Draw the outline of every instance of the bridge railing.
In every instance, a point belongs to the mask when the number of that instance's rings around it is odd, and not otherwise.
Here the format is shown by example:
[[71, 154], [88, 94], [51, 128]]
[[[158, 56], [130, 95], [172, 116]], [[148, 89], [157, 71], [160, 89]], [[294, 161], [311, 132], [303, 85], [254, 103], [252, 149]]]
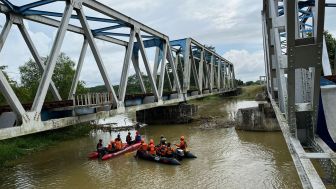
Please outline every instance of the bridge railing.
[[95, 106], [112, 105], [113, 103], [112, 99], [111, 101], [112, 95], [111, 93], [88, 93], [86, 94], [82, 94], [76, 95], [74, 99], [73, 100], [73, 105], [77, 107], [86, 106], [84, 107], [91, 106]]

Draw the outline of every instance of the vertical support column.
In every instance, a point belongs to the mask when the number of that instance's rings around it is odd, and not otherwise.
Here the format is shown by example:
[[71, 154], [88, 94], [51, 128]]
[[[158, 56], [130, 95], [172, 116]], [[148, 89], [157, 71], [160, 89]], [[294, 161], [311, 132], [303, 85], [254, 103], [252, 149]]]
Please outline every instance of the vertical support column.
[[128, 44], [125, 57], [124, 60], [122, 72], [120, 81], [119, 90], [119, 99], [118, 99], [120, 104], [124, 104], [124, 103], [126, 92], [128, 77], [129, 66], [132, 58], [134, 43], [135, 36], [135, 32], [133, 28], [131, 28], [130, 33], [129, 43]]
[[170, 91], [173, 91], [173, 88], [170, 76], [167, 68], [166, 67], [165, 72], [167, 76], [168, 82], [168, 86]]
[[161, 61], [161, 57], [162, 59], [163, 57], [161, 54], [161, 49], [159, 47], [155, 47], [155, 56], [153, 70], [153, 75], [155, 82], [157, 78], [157, 71]]
[[223, 87], [224, 91], [228, 90], [230, 87], [227, 82], [228, 78], [227, 65], [228, 65], [225, 61], [221, 63], [224, 65], [222, 66], [223, 70], [222, 71], [223, 75], [222, 79], [223, 77], [222, 84], [223, 82]]
[[315, 72], [313, 72], [313, 84], [312, 105], [312, 128], [309, 129], [309, 135], [310, 139], [314, 139], [315, 135], [316, 126], [317, 126], [318, 109], [319, 105], [320, 89], [320, 79], [321, 71], [322, 57], [323, 43], [324, 21], [325, 23], [325, 0], [315, 0], [315, 5], [316, 11], [314, 15], [314, 32], [315, 42], [317, 45], [317, 52], [318, 56], [314, 66], [315, 70]]
[[145, 49], [145, 47], [140, 33], [140, 29], [139, 28], [135, 28], [136, 30], [136, 35], [137, 41], [140, 45], [140, 50], [143, 60], [147, 73], [148, 76], [150, 81], [153, 93], [157, 101], [160, 101], [161, 99], [160, 95], [159, 94], [156, 86], [156, 82], [154, 80], [153, 75], [149, 66], [149, 63]]
[[[175, 86], [178, 93], [179, 94], [181, 94], [185, 92], [183, 91], [182, 90], [181, 85], [179, 79], [177, 71], [177, 62], [175, 65], [174, 61], [171, 47], [169, 43], [167, 42], [167, 58], [169, 63], [170, 63], [174, 79], [174, 86]], [[182, 66], [181, 63], [180, 65]], [[165, 40], [167, 41], [169, 40]], [[177, 54], [176, 56], [178, 56]]]
[[236, 89], [237, 87], [237, 85], [235, 77], [234, 65], [232, 63], [232, 70], [233, 76], [232, 74], [233, 80], [233, 88]]
[[88, 45], [88, 40], [84, 38], [84, 39], [80, 55], [79, 59], [75, 73], [74, 78], [73, 77], [71, 88], [69, 94], [68, 99], [73, 99], [76, 92], [79, 79], [82, 69]]
[[183, 93], [187, 93], [187, 92], [190, 88], [190, 72], [191, 68], [190, 63], [190, 48], [189, 48], [191, 44], [191, 40], [189, 37], [186, 41], [185, 49], [183, 49], [184, 67], [183, 65], [184, 69], [183, 76], [184, 74], [183, 83]]
[[[266, 53], [268, 54], [266, 55], [268, 64], [267, 68], [268, 82], [268, 90], [270, 94], [272, 97], [273, 98], [275, 97], [274, 92], [275, 85], [274, 80], [276, 72], [275, 72], [273, 64], [274, 56], [274, 42], [272, 39], [272, 31], [271, 31], [273, 26], [272, 24], [272, 20], [271, 16], [269, 12], [269, 8], [266, 8], [264, 13], [264, 17], [265, 22], [262, 23], [264, 23], [266, 38], [265, 42], [267, 50]], [[265, 0], [264, 3], [268, 4], [268, 2], [269, 1]]]
[[159, 89], [158, 87], [159, 96], [162, 98], [164, 84], [166, 69], [166, 65], [167, 49], [167, 41], [164, 41], [163, 44], [163, 54], [162, 58], [160, 74], [159, 83]]
[[212, 57], [213, 58], [215, 62], [217, 62], [217, 67], [218, 65], [217, 70], [217, 89], [220, 90], [221, 88], [221, 83], [220, 85], [221, 79], [221, 66], [222, 66], [220, 61], [217, 61], [216, 58], [216, 56], [215, 58], [213, 54]]
[[198, 73], [198, 83], [200, 94], [202, 94], [203, 86], [203, 76], [204, 70], [203, 72], [204, 56], [204, 49], [201, 50], [201, 55], [199, 56], [201, 56], [199, 64]]
[[296, 119], [295, 110], [295, 56], [294, 52], [295, 42], [295, 38], [297, 31], [295, 30], [296, 28], [295, 24], [296, 24], [297, 15], [296, 6], [296, 0], [294, 1], [289, 0], [285, 0], [284, 4], [285, 8], [286, 24], [287, 40], [288, 68], [287, 72], [288, 76], [287, 84], [288, 98], [287, 113], [288, 111], [287, 119], [290, 130], [292, 134], [296, 137], [297, 137]]
[[214, 75], [215, 77], [214, 72], [214, 64], [212, 56], [211, 55], [210, 66], [210, 92], [213, 92], [214, 84]]
[[143, 81], [142, 74], [139, 67], [139, 59], [138, 50], [137, 52], [133, 52], [132, 61], [137, 77], [139, 81], [142, 92], [145, 94], [147, 93], [146, 88]]
[[201, 93], [200, 88], [198, 81], [199, 79], [198, 80], [198, 75], [196, 66], [195, 61], [192, 50], [191, 45], [189, 46], [190, 54], [190, 62], [193, 74], [194, 81], [199, 92], [200, 93]]
[[[28, 32], [22, 20], [22, 23], [17, 25], [32, 55], [35, 61], [39, 67], [40, 71], [43, 73], [45, 69], [45, 66], [41, 59], [35, 46], [34, 45], [33, 41], [32, 41]], [[53, 81], [51, 79], [51, 83], [49, 87], [53, 95], [55, 100], [59, 101], [63, 100], [62, 99]]]
[[42, 108], [44, 100], [45, 100], [48, 88], [50, 84], [52, 75], [53, 74], [56, 63], [57, 56], [59, 55], [61, 46], [63, 42], [65, 35], [73, 9], [73, 6], [68, 1], [63, 14], [63, 15], [60, 26], [56, 35], [56, 36], [51, 52], [47, 61], [47, 66], [43, 74], [39, 85], [38, 90], [33, 103], [32, 108], [33, 111], [40, 112]]
[[107, 74], [107, 72], [102, 60], [95, 41], [85, 15], [83, 11], [83, 9], [76, 9], [76, 12], [78, 16], [86, 37], [90, 46], [92, 52], [97, 64], [103, 79], [108, 92], [112, 94], [113, 102], [117, 104], [119, 107], [118, 103], [118, 100], [115, 92], [113, 88], [112, 83], [109, 78]]

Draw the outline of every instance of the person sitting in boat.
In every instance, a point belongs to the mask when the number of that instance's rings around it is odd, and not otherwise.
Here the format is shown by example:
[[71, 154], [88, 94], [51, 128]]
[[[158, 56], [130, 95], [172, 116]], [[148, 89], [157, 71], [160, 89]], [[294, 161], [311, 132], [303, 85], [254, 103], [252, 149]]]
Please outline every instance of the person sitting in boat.
[[115, 143], [113, 140], [111, 140], [107, 148], [108, 152], [111, 153], [115, 152], [116, 148]]
[[107, 149], [105, 148], [107, 147], [103, 147], [102, 139], [99, 139], [99, 143], [98, 141], [96, 148], [99, 155], [101, 156], [105, 155]]
[[175, 146], [176, 146], [184, 151], [186, 151], [187, 147], [187, 144], [184, 139], [184, 136], [181, 136], [180, 139], [180, 144], [175, 144]]
[[134, 143], [138, 143], [142, 141], [141, 135], [140, 135], [138, 131], [136, 131], [135, 139]]
[[103, 148], [102, 139], [99, 139], [99, 143], [98, 141], [97, 145], [96, 149], [97, 147], [97, 152], [101, 151]]
[[126, 141], [128, 145], [131, 145], [133, 143], [132, 140], [131, 134], [129, 131], [128, 134], [126, 137]]
[[159, 155], [165, 157], [167, 154], [167, 146], [164, 144], [163, 144], [160, 146]]
[[141, 139], [141, 144], [139, 148], [139, 151], [143, 152], [147, 152], [148, 146], [147, 142], [146, 144], [144, 140], [145, 139]]
[[117, 138], [116, 137], [115, 141], [120, 141], [122, 144], [121, 136], [120, 138], [120, 133], [118, 133]]
[[166, 145], [166, 138], [162, 135], [161, 134], [160, 140], [160, 144], [158, 145], [164, 145], [162, 144]]
[[119, 138], [116, 138], [115, 141], [115, 147], [116, 151], [118, 151], [122, 149], [122, 142], [120, 138], [120, 134], [119, 136], [118, 134]]
[[153, 139], [150, 139], [150, 144], [149, 142], [148, 150], [151, 155], [156, 155], [156, 151], [154, 141]]
[[167, 157], [173, 157], [173, 155], [174, 151], [175, 151], [173, 147], [171, 147], [171, 143], [167, 143], [166, 156]]

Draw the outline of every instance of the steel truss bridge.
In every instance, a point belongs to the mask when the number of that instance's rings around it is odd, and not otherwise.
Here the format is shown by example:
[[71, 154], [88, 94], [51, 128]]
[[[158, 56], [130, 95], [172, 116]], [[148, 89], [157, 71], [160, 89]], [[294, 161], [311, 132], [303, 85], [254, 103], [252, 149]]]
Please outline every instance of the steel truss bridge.
[[[262, 20], [263, 26], [264, 46], [267, 80], [267, 87], [269, 96], [293, 160], [304, 188], [325, 188], [325, 186], [310, 160], [317, 159], [320, 163], [325, 172], [327, 180], [331, 181], [335, 185], [335, 161], [336, 156], [332, 149], [316, 134], [316, 130], [322, 125], [318, 125], [318, 115], [319, 109], [322, 105], [319, 101], [321, 92], [323, 104], [333, 103], [333, 99], [329, 99], [323, 98], [325, 89], [320, 87], [321, 69], [325, 75], [332, 75], [326, 45], [323, 33], [324, 32], [325, 12], [325, 7], [336, 7], [335, 4], [329, 4], [322, 0], [310, 0], [306, 1], [294, 0], [263, 0]], [[325, 114], [335, 114], [335, 107], [328, 110], [324, 109]], [[329, 133], [336, 127], [329, 122], [327, 126]]]
[[[9, 106], [1, 108], [1, 113], [11, 113], [15, 118], [15, 123], [3, 126], [0, 130], [0, 140], [4, 139], [58, 128], [112, 116], [116, 114], [139, 110], [163, 105], [181, 102], [211, 95], [231, 92], [236, 90], [234, 70], [233, 64], [205, 46], [190, 38], [173, 41], [169, 41], [169, 37], [153, 29], [94, 0], [42, 0], [18, 6], [12, 4], [10, 0], [0, 0], [0, 12], [6, 15], [6, 22], [0, 35], [0, 52], [13, 25], [17, 26], [42, 74], [41, 80], [34, 100], [32, 104], [21, 104], [2, 71], [0, 73], [0, 88]], [[83, 44], [68, 99], [61, 99], [57, 88], [52, 80], [55, 66], [66, 32], [72, 32], [83, 36]], [[97, 47], [96, 40], [100, 40], [125, 47], [126, 51], [121, 72], [119, 91], [115, 91], [107, 74], [108, 70], [103, 63], [100, 52]], [[106, 93], [88, 94], [76, 94], [76, 90], [88, 46], [90, 47], [106, 88]], [[24, 20], [31, 21], [58, 29], [46, 64], [44, 64], [27, 30]], [[142, 94], [136, 95], [127, 95], [126, 90], [130, 65], [133, 65], [142, 90]], [[140, 52], [151, 86], [151, 91], [146, 91], [139, 65]], [[156, 48], [154, 65], [151, 69], [146, 50], [152, 47]], [[52, 12], [46, 6], [56, 3], [64, 3], [64, 12]], [[56, 102], [45, 102], [48, 89], [53, 95]], [[93, 28], [89, 25], [97, 25], [97, 23], [104, 24], [104, 27]], [[95, 11], [96, 15], [86, 15], [86, 11], [91, 13]], [[74, 20], [80, 22], [76, 25], [70, 22]], [[168, 87], [170, 92], [163, 92]], [[168, 86], [163, 85], [167, 79]], [[178, 73], [179, 69], [182, 74]]]

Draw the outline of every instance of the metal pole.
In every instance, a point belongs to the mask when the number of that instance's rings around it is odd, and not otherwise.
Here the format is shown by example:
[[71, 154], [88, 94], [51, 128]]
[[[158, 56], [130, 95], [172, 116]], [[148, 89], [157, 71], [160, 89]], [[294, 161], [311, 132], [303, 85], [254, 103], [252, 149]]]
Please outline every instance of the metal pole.
[[80, 56], [75, 73], [74, 78], [73, 77], [71, 88], [69, 94], [68, 99], [72, 99], [74, 96], [76, 92], [78, 83], [79, 81], [80, 74], [82, 70], [83, 65], [88, 45], [88, 41], [85, 37], [84, 39], [81, 51]]

